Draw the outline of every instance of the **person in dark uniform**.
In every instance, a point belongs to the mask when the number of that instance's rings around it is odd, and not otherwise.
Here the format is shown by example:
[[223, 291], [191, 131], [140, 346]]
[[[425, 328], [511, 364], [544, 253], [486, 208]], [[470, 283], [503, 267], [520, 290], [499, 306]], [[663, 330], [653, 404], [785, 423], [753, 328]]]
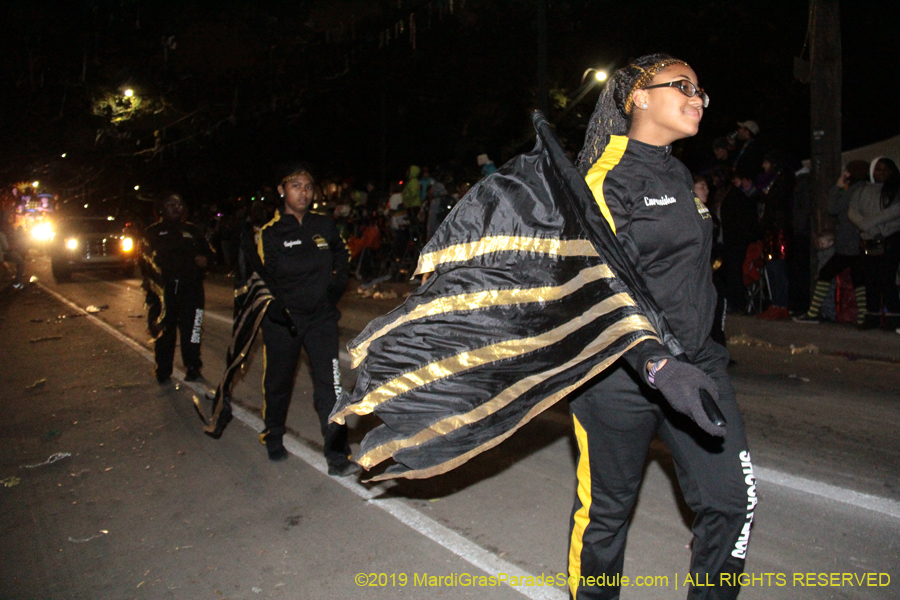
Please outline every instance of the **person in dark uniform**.
[[[686, 363], [667, 355], [658, 343], [643, 342], [575, 394], [569, 405], [578, 444], [578, 486], [570, 523], [569, 582], [574, 598], [619, 598], [618, 576], [622, 573], [629, 518], [637, 496], [651, 441], [658, 435], [670, 450], [683, 496], [696, 515], [694, 522], [689, 599], [734, 599], [740, 591], [735, 578], [743, 571], [756, 499], [756, 487], [742, 421], [726, 371], [728, 351], [710, 338], [716, 303], [710, 263], [713, 228], [709, 213], [692, 191], [692, 178], [687, 168], [672, 155], [672, 142], [695, 135], [709, 100], [688, 64], [661, 53], [638, 58], [616, 73], [599, 99], [577, 164], [602, 211], [685, 350]], [[717, 393], [719, 406], [728, 423], [723, 431], [703, 427], [673, 410], [666, 400], [674, 389], [694, 389], [712, 384]], [[590, 576], [601, 579], [591, 586]]]
[[205, 299], [203, 282], [206, 267], [215, 254], [198, 226], [185, 221], [186, 209], [182, 197], [176, 193], [166, 193], [160, 197], [157, 208], [161, 219], [147, 228], [144, 232], [139, 263], [144, 280], [143, 287], [147, 290], [148, 325], [155, 342], [156, 379], [161, 384], [169, 383], [172, 374], [177, 332], [180, 332], [182, 361], [186, 369], [185, 381], [202, 380], [200, 350]]
[[310, 212], [314, 194], [314, 180], [308, 167], [300, 163], [282, 168], [278, 188], [284, 205], [260, 231], [256, 250], [266, 275], [265, 279], [275, 298], [261, 324], [264, 342], [263, 413], [265, 429], [259, 436], [273, 462], [288, 458], [283, 442], [287, 414], [292, 395], [294, 379], [302, 348], [306, 350], [313, 378], [313, 398], [324, 439], [324, 451], [330, 475], [345, 476], [359, 472], [359, 466], [350, 461], [346, 426], [328, 423], [328, 418], [341, 391], [338, 331], [339, 312], [336, 305], [348, 285], [349, 251], [330, 217]]

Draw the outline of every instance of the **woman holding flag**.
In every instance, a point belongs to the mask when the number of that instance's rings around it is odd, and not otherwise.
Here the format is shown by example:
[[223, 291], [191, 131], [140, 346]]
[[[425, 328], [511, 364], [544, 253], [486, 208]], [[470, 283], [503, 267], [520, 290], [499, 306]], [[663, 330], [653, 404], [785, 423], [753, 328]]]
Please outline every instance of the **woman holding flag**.
[[[629, 518], [638, 494], [651, 441], [658, 435], [670, 451], [685, 500], [694, 512], [690, 598], [735, 598], [739, 590], [735, 578], [743, 570], [756, 492], [742, 421], [726, 371], [728, 351], [710, 338], [717, 299], [709, 261], [713, 227], [709, 212], [692, 191], [692, 174], [672, 154], [672, 142], [695, 135], [709, 99], [688, 63], [660, 53], [635, 59], [614, 75], [597, 102], [577, 164], [603, 214], [685, 351], [677, 361], [657, 342], [643, 342], [577, 392], [569, 404], [579, 449], [577, 494], [570, 524], [569, 578], [571, 592], [576, 599], [619, 598], [619, 585], [587, 585], [590, 575], [605, 582], [621, 580]], [[728, 429], [714, 433], [678, 413], [665, 401], [670, 388], [692, 382], [703, 389], [710, 378]]]
[[368, 471], [386, 462], [388, 467], [370, 480], [430, 477], [443, 474], [497, 445], [556, 402], [568, 398], [579, 448], [577, 496], [571, 522], [568, 584], [573, 598], [618, 598], [628, 520], [636, 498], [651, 440], [657, 435], [669, 446], [686, 500], [696, 513], [690, 598], [735, 598], [737, 574], [742, 573], [757, 494], [741, 419], [726, 372], [728, 352], [710, 339], [716, 299], [709, 260], [713, 224], [706, 209], [693, 193], [691, 173], [670, 154], [672, 142], [696, 134], [708, 98], [687, 63], [661, 54], [640, 58], [617, 72], [599, 101], [576, 170], [541, 113], [532, 114], [537, 137], [534, 149], [513, 159], [475, 185], [457, 205], [422, 251], [416, 273], [433, 275], [397, 309], [372, 321], [348, 347], [353, 366], [359, 366], [356, 387], [338, 400], [330, 421], [343, 424], [349, 414], [374, 414], [384, 422], [364, 437], [356, 460]]

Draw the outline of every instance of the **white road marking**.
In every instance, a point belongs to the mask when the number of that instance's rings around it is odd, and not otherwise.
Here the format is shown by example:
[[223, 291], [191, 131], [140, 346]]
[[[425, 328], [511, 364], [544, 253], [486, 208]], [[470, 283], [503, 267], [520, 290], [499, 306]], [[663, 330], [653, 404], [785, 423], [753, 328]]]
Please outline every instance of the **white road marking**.
[[819, 497], [843, 503], [900, 519], [900, 502], [885, 498], [867, 494], [785, 473], [779, 471], [758, 466], [754, 463], [754, 473], [757, 479], [762, 481]]

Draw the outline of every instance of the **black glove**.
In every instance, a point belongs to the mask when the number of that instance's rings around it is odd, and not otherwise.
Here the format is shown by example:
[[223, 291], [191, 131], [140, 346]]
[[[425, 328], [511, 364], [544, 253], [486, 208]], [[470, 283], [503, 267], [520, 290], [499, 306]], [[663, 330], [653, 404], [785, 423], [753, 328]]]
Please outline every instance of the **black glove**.
[[693, 365], [669, 358], [664, 365], [657, 370], [653, 382], [674, 409], [688, 416], [703, 430], [713, 436], [724, 437], [726, 420], [716, 404], [719, 396], [715, 382], [705, 373]]
[[295, 324], [292, 319], [288, 310], [280, 298], [273, 298], [267, 309], [267, 314], [272, 321], [287, 328], [292, 337], [296, 337], [298, 332]]

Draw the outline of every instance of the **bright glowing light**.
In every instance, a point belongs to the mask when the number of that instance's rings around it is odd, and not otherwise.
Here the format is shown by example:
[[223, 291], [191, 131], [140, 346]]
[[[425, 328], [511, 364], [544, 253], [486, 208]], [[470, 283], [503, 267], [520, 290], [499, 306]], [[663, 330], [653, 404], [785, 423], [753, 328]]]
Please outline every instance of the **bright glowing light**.
[[85, 209], [89, 207], [88, 206], [90, 205], [86, 204], [84, 206]]
[[34, 239], [39, 242], [48, 242], [52, 240], [55, 235], [52, 225], [48, 222], [44, 222], [36, 225], [31, 229], [31, 234]]
[[71, 239], [66, 240], [66, 247], [70, 250], [75, 250], [78, 246], [78, 240], [74, 238], [69, 238]]
[[115, 217], [113, 216], [107, 216], [107, 220], [110, 221], [116, 220], [115, 219]]
[[134, 188], [135, 191], [138, 191], [140, 187], [139, 185], [135, 185]]
[[608, 76], [606, 72], [604, 71], [597, 70], [596, 72], [595, 70], [595, 79], [599, 82], [605, 81], [606, 80]]
[[39, 187], [39, 181], [34, 181], [32, 184], [33, 187], [35, 188]]
[[123, 251], [128, 252], [130, 252], [133, 248], [133, 242], [132, 238], [128, 237], [122, 239], [122, 247]]
[[65, 158], [67, 155], [67, 153], [62, 153], [61, 156], [63, 158]]
[[134, 93], [132, 89], [127, 89], [124, 91], [124, 95], [129, 98], [132, 97], [133, 97]]

